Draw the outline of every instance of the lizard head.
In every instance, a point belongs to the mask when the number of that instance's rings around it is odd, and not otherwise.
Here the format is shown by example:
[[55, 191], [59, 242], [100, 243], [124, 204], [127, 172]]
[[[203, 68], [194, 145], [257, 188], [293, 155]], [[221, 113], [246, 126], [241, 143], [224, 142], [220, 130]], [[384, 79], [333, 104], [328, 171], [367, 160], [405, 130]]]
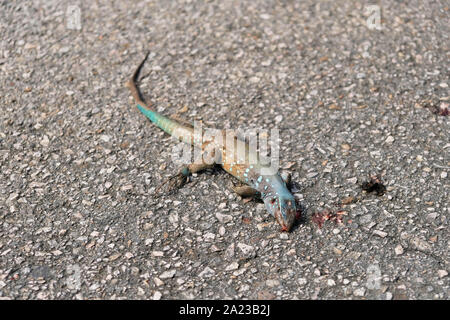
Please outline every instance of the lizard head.
[[295, 221], [299, 216], [300, 212], [297, 208], [296, 202], [294, 197], [290, 194], [288, 195], [273, 197], [265, 197], [264, 201], [266, 208], [271, 215], [273, 215], [282, 228], [282, 231], [289, 231], [293, 225]]

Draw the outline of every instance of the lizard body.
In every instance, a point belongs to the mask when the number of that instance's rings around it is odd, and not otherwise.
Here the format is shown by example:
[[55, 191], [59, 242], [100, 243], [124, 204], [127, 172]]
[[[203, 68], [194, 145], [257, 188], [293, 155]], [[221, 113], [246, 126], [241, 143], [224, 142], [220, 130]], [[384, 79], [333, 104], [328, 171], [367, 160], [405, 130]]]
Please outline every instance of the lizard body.
[[[214, 159], [214, 163], [205, 163], [205, 162], [189, 164], [176, 175], [171, 178], [174, 185], [179, 187], [185, 182], [190, 174], [197, 172], [212, 166], [215, 163], [220, 164], [224, 170], [239, 179], [245, 186], [233, 189], [243, 196], [248, 196], [258, 194], [261, 196], [267, 210], [277, 221], [281, 226], [283, 231], [289, 231], [294, 223], [299, 214], [294, 197], [288, 189], [285, 181], [283, 180], [278, 172], [274, 174], [262, 174], [262, 164], [258, 161], [250, 165], [249, 158], [254, 155], [253, 159], [259, 159], [258, 154], [250, 154], [251, 152], [248, 143], [241, 141], [235, 136], [231, 138], [232, 144], [218, 145], [212, 138], [205, 138], [202, 131], [196, 130], [191, 126], [182, 124], [159, 113], [151, 109], [150, 107], [142, 98], [136, 84], [140, 71], [148, 56], [148, 54], [138, 67], [129, 81], [127, 85], [137, 103], [137, 108], [153, 123], [166, 132], [180, 141], [190, 144], [201, 149], [202, 154], [208, 154]], [[236, 150], [234, 146], [239, 143], [245, 143], [245, 158], [237, 159]], [[223, 142], [227, 138], [222, 130], [223, 138]]]

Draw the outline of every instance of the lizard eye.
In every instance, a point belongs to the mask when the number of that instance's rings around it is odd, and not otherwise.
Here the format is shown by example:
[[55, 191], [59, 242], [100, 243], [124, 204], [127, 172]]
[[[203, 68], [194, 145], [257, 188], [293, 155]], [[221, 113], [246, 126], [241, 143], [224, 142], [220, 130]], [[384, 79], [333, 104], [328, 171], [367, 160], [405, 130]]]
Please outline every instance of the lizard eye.
[[270, 202], [272, 203], [270, 204], [275, 204], [276, 200], [274, 197], [273, 200], [272, 198]]

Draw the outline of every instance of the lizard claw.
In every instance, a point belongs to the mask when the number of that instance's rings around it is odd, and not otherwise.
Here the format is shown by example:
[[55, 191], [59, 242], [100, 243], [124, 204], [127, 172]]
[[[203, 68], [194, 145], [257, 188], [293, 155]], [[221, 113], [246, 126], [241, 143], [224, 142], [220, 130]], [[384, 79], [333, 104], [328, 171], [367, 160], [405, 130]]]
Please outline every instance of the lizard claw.
[[161, 183], [157, 189], [155, 190], [155, 194], [158, 194], [159, 190], [164, 186], [166, 185], [168, 186], [167, 190], [167, 194], [178, 189], [182, 187], [187, 181], [187, 176], [182, 173], [178, 173]]

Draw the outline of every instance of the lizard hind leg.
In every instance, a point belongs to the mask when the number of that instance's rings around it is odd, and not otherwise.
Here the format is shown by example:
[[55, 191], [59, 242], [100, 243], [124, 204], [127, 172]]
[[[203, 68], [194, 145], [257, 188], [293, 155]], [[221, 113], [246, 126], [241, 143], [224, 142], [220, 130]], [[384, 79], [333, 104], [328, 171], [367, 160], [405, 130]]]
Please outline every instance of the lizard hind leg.
[[170, 115], [170, 118], [187, 127], [192, 128], [192, 123], [188, 122], [189, 121], [182, 119], [177, 113]]

